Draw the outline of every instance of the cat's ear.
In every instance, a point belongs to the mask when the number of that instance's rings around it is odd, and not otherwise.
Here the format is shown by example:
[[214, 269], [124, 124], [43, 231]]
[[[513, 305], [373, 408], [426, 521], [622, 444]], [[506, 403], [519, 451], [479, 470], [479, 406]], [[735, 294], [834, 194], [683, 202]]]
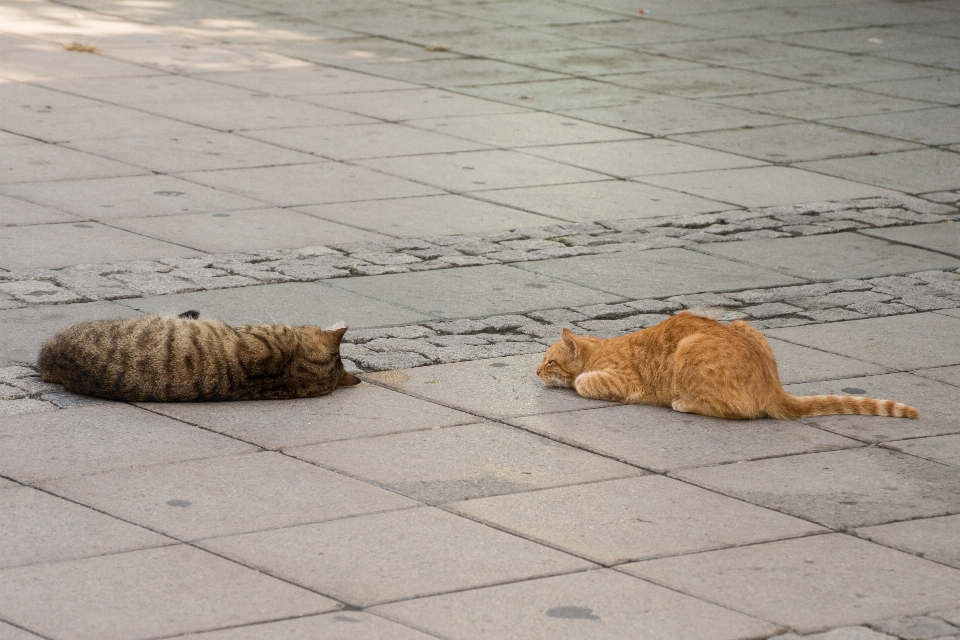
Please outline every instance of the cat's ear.
[[572, 357], [576, 357], [579, 353], [579, 348], [577, 342], [577, 337], [573, 332], [566, 328], [563, 328], [562, 333], [562, 340], [565, 347]]
[[335, 343], [339, 345], [343, 337], [347, 330], [347, 327], [343, 326], [335, 329], [329, 330], [329, 332], [335, 339]]

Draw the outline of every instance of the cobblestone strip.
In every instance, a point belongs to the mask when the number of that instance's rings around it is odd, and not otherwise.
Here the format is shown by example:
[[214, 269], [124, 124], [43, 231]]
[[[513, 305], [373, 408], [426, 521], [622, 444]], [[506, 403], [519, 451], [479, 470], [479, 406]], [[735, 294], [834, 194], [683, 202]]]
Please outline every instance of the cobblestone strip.
[[0, 311], [32, 304], [59, 304], [149, 296], [265, 284], [486, 265], [750, 239], [805, 236], [861, 229], [960, 220], [957, 207], [906, 196], [900, 196], [795, 205], [653, 219], [634, 219], [578, 224], [563, 224], [486, 234], [438, 236], [373, 243], [358, 243], [189, 258], [73, 266], [56, 270], [0, 271]]

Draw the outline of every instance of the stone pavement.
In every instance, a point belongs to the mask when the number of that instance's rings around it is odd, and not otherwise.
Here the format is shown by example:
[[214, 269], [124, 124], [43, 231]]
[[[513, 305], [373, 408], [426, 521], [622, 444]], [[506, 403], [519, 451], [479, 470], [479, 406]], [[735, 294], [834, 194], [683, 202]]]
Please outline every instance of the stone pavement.
[[[960, 638], [960, 6], [956, 0], [809, 2], [774, 0], [364, 0], [1, 0], [0, 5], [0, 638], [394, 639], [569, 638], [919, 640]], [[349, 323], [344, 357], [366, 382], [323, 398], [278, 402], [127, 405], [78, 396], [40, 381], [33, 364], [42, 341], [72, 321], [191, 310], [232, 322]], [[841, 416], [743, 423], [593, 401], [540, 385], [533, 368], [564, 326], [602, 337], [638, 330], [686, 308], [724, 321], [745, 317], [768, 335], [788, 391], [885, 396], [919, 407], [919, 420]]]

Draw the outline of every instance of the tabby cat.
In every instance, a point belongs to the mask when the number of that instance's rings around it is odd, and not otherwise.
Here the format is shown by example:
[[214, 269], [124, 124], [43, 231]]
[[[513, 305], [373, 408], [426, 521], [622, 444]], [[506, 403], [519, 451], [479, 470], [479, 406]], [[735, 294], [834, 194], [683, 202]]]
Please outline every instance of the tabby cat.
[[338, 387], [358, 384], [360, 380], [346, 371], [339, 354], [340, 342], [347, 328], [323, 330], [313, 326], [260, 325], [231, 327], [219, 321], [199, 318], [199, 312], [189, 311], [176, 317], [159, 315], [122, 320], [91, 321], [71, 325], [46, 342], [41, 348], [38, 365], [44, 381], [61, 384], [70, 392], [128, 401], [193, 401], [282, 399], [326, 395]]
[[673, 407], [677, 411], [733, 419], [748, 419], [766, 417], [785, 419], [834, 414], [856, 414], [916, 418], [919, 414], [915, 408], [889, 400], [834, 395], [795, 397], [784, 391], [781, 385], [773, 352], [762, 334], [744, 321], [736, 320], [728, 326], [711, 319], [684, 312], [647, 329], [623, 337], [605, 339], [577, 336], [567, 329], [562, 330], [562, 341], [550, 347], [536, 373], [547, 386], [573, 387], [582, 396], [595, 399]]

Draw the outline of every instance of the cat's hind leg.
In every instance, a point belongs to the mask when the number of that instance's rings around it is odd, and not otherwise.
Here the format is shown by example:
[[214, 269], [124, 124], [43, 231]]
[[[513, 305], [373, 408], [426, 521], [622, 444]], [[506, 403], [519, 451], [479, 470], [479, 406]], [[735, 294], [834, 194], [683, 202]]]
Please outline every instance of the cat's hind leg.
[[574, 381], [574, 387], [579, 395], [588, 398], [612, 401], [629, 401], [630, 389], [628, 381], [616, 373], [604, 370], [581, 373]]

